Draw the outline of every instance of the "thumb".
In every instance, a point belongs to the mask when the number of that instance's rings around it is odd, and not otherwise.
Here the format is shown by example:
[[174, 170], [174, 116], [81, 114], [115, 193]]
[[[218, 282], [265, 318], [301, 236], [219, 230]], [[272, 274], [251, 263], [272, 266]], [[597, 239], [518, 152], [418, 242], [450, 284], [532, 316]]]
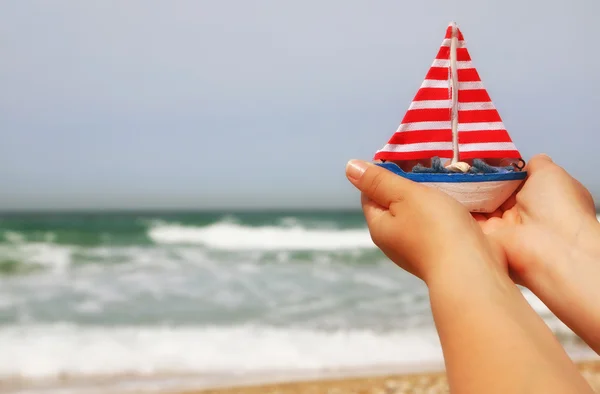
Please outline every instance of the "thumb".
[[346, 167], [346, 175], [349, 181], [367, 197], [372, 201], [384, 208], [388, 209], [391, 204], [397, 202], [401, 202], [413, 197], [419, 190], [420, 185], [407, 179], [397, 175], [386, 169], [368, 162], [360, 160], [350, 160]]
[[529, 172], [535, 172], [546, 166], [550, 165], [554, 165], [554, 163], [550, 156], [546, 154], [538, 154], [533, 156], [527, 164], [525, 170]]

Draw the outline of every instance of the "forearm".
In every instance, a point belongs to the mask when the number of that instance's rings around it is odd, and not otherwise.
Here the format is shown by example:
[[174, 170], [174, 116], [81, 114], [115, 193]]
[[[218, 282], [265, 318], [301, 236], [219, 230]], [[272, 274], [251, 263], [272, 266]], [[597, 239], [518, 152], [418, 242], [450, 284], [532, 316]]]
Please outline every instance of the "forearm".
[[[551, 311], [578, 335], [593, 349], [600, 355], [600, 254], [595, 249], [596, 245], [588, 244], [575, 247], [562, 241], [558, 236], [552, 241], [552, 246], [539, 251], [540, 255], [534, 269], [527, 272], [528, 277], [524, 278], [528, 288], [548, 306]], [[600, 246], [600, 237], [596, 243]]]
[[468, 267], [460, 267], [458, 263], [446, 262], [447, 269], [428, 279], [432, 310], [443, 349], [450, 386], [453, 392], [464, 393], [531, 393], [535, 392], [554, 393], [593, 393], [588, 385], [543, 321], [534, 312], [516, 287], [505, 274], [489, 268], [490, 264], [484, 262]]

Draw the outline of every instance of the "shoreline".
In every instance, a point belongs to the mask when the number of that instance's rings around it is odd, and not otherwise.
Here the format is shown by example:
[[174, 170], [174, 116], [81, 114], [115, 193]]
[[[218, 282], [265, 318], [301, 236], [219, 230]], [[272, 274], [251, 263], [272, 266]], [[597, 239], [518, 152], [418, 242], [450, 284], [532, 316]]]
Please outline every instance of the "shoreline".
[[0, 379], [0, 394], [15, 394], [19, 393], [38, 394], [92, 394], [109, 392], [121, 394], [140, 393], [164, 394], [209, 392], [250, 387], [260, 387], [272, 385], [299, 384], [334, 380], [365, 379], [390, 375], [439, 374], [444, 368], [443, 362], [417, 362], [389, 365], [376, 365], [364, 367], [334, 368], [303, 370], [278, 370], [242, 373], [213, 373], [204, 375], [193, 373], [160, 373], [147, 375], [131, 374], [83, 376], [72, 376], [64, 375], [60, 377], [36, 380], [8, 378]]
[[[433, 394], [449, 392], [444, 369], [435, 371], [426, 371], [407, 373], [381, 373], [364, 376], [348, 376], [344, 377], [275, 383], [269, 383], [253, 385], [247, 385], [175, 392], [169, 394], [313, 394], [320, 393], [343, 394], [347, 393], [376, 394], [398, 394], [418, 392]], [[580, 371], [595, 391], [600, 394], [600, 358], [581, 360], [574, 360]]]
[[[117, 394], [147, 393], [158, 394], [276, 394], [343, 393], [384, 394], [395, 394], [408, 393], [421, 388], [428, 393], [449, 393], [443, 362], [424, 362], [408, 364], [330, 370], [265, 372], [261, 373], [209, 375], [191, 374], [159, 374], [146, 376], [134, 375], [83, 377], [70, 378], [66, 376], [61, 379], [44, 381], [16, 380], [0, 380], [0, 394], [91, 394], [111, 392]], [[572, 357], [579, 369], [595, 390], [600, 394], [600, 357]]]

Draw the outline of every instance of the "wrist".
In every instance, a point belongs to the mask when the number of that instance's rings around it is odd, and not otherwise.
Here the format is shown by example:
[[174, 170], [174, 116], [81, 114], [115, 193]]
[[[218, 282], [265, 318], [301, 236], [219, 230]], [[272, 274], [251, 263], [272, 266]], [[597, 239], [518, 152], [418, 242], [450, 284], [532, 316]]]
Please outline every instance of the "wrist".
[[430, 291], [453, 292], [457, 293], [462, 292], [468, 292], [475, 286], [479, 286], [490, 289], [493, 288], [504, 289], [513, 284], [507, 273], [502, 271], [501, 264], [497, 262], [490, 256], [481, 256], [475, 257], [472, 253], [469, 257], [461, 259], [459, 258], [440, 260], [440, 263], [430, 269], [423, 278]]
[[583, 245], [577, 248], [564, 247], [565, 253], [559, 253], [541, 264], [536, 276], [531, 277], [527, 286], [549, 309], [593, 349], [600, 354], [600, 310], [596, 307], [600, 296], [600, 288], [597, 284], [597, 280], [600, 276], [600, 256], [585, 249]]
[[502, 235], [509, 238], [508, 249], [505, 248], [511, 270], [527, 288], [542, 280], [542, 277], [550, 275], [554, 272], [566, 269], [571, 266], [573, 261], [579, 260], [584, 256], [586, 260], [595, 259], [600, 263], [600, 224], [595, 217], [591, 218], [586, 216], [576, 224], [574, 222], [566, 223], [563, 228], [551, 229], [543, 224], [528, 224], [519, 228], [517, 232]]

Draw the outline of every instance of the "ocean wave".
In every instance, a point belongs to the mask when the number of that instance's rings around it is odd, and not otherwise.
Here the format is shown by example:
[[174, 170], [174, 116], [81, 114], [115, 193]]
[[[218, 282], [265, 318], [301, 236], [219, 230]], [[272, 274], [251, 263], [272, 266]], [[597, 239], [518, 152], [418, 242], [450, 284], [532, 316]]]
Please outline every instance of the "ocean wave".
[[[5, 379], [57, 379], [114, 375], [150, 376], [164, 374], [190, 374], [235, 376], [256, 373], [295, 371], [310, 371], [409, 365], [424, 363], [441, 363], [443, 359], [440, 342], [434, 329], [377, 332], [366, 330], [325, 331], [252, 325], [223, 327], [215, 326], [161, 327], [152, 326], [128, 327], [78, 326], [71, 324], [14, 326], [0, 328], [0, 375]], [[570, 347], [567, 351], [578, 357], [594, 355], [589, 349]]]
[[315, 370], [435, 361], [440, 361], [442, 356], [439, 341], [433, 330], [378, 333], [367, 330], [325, 331], [259, 326], [215, 327], [200, 326], [180, 327], [87, 327], [67, 324], [4, 327], [0, 329], [0, 374], [4, 378], [46, 379], [64, 376], [84, 376], [125, 374], [146, 375], [176, 373], [222, 374], [230, 375], [264, 371]]
[[176, 224], [154, 224], [148, 231], [148, 235], [156, 244], [194, 244], [222, 250], [331, 250], [375, 248], [367, 229], [326, 229], [308, 228], [288, 222], [286, 227], [270, 226], [252, 227], [229, 222], [220, 222], [210, 225], [201, 227]]
[[102, 246], [92, 247], [68, 245], [40, 242], [25, 242], [14, 244], [0, 244], [0, 275], [10, 275], [27, 274], [42, 271], [57, 273], [64, 273], [78, 267], [98, 265], [108, 268], [116, 265], [129, 264], [137, 267], [152, 266], [159, 267], [169, 261], [166, 259], [167, 251], [134, 246]]
[[244, 267], [258, 271], [263, 264], [277, 264], [326, 265], [330, 264], [355, 265], [369, 265], [386, 261], [385, 257], [378, 249], [302, 250], [244, 250], [210, 249], [200, 245], [177, 245], [165, 244], [142, 246], [104, 246], [88, 247], [36, 242], [30, 242], [19, 244], [0, 244], [0, 276], [7, 276], [33, 274], [42, 272], [67, 273], [73, 270], [116, 270], [125, 265], [134, 269], [167, 270], [171, 271], [196, 267], [216, 267], [215, 270], [231, 271], [235, 267]]
[[0, 274], [18, 274], [41, 270], [63, 271], [69, 268], [72, 264], [73, 260], [72, 256], [76, 248], [49, 243], [35, 242], [19, 242], [14, 244], [0, 244]]

